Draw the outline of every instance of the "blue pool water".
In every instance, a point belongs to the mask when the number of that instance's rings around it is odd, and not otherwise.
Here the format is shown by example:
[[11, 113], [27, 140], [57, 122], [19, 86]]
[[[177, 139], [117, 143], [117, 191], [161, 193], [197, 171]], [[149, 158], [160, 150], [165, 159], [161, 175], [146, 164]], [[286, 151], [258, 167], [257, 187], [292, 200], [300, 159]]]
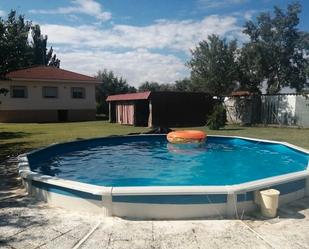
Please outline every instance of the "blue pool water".
[[308, 155], [285, 146], [273, 143], [266, 143], [235, 138], [209, 137], [205, 145], [174, 145], [167, 142], [165, 136], [133, 136], [129, 137], [115, 137], [76, 142], [57, 145], [34, 153], [28, 156], [31, 169], [37, 172], [66, 179], [104, 186], [182, 186], [205, 185], [231, 185], [303, 170], [307, 168], [309, 156]]

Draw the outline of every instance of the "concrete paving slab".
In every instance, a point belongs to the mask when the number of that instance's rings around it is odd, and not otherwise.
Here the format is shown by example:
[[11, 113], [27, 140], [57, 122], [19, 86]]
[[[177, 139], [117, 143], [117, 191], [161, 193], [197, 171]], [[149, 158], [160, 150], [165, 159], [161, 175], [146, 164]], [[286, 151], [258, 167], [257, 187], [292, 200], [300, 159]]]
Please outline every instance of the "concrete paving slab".
[[110, 249], [123, 249], [127, 248], [142, 249], [154, 249], [159, 248], [154, 245], [154, 242], [150, 241], [140, 240], [135, 240], [131, 241], [132, 240], [128, 241], [115, 241], [108, 246], [107, 248]]
[[203, 221], [176, 221], [154, 222], [155, 239], [161, 242], [161, 248], [174, 248], [173, 246], [180, 248], [223, 248], [228, 245], [232, 248], [270, 248], [270, 246], [258, 237], [242, 224], [235, 220], [207, 220]]
[[11, 200], [3, 201], [0, 204], [1, 209], [0, 210], [0, 235], [5, 237], [9, 237], [22, 232], [28, 228], [33, 226], [45, 224], [47, 220], [46, 216], [42, 210], [39, 205], [34, 207], [30, 206], [27, 197], [23, 202], [19, 199], [17, 203]]
[[186, 249], [199, 248], [199, 246], [198, 241], [197, 241], [195, 236], [190, 234], [186, 234], [180, 235], [180, 234], [177, 236], [167, 236], [163, 238], [160, 240], [155, 240], [155, 246], [156, 248], [169, 249], [173, 248]]
[[76, 239], [79, 240], [83, 238], [92, 228], [94, 225], [95, 224], [90, 224], [82, 222], [78, 225], [74, 227], [67, 231], [66, 235]]
[[[81, 245], [80, 249], [91, 249], [95, 248], [102, 249], [100, 248], [104, 249], [108, 248], [110, 243], [108, 242], [110, 241], [103, 238], [103, 239], [99, 236], [94, 236], [90, 238]], [[131, 247], [126, 247], [129, 248]]]
[[106, 226], [105, 231], [110, 234], [110, 240], [113, 241], [128, 241], [139, 240], [152, 241], [153, 238], [152, 233], [152, 222], [150, 221], [131, 221], [125, 220], [118, 218], [114, 218], [112, 223], [108, 226]]
[[200, 226], [196, 233], [196, 238], [199, 245], [203, 248], [207, 247], [210, 248], [222, 248], [226, 247], [231, 248], [271, 248], [273, 247], [258, 236], [245, 225], [241, 221], [235, 220], [231, 220], [227, 222], [220, 224], [221, 228], [218, 229], [218, 224], [214, 221], [206, 226]]
[[58, 216], [53, 218], [53, 223], [49, 225], [50, 228], [77, 239], [81, 238], [87, 234], [88, 232], [97, 222], [98, 217], [96, 217], [92, 215], [87, 214], [70, 212], [70, 213], [64, 210], [58, 208], [53, 210], [57, 210]]
[[37, 227], [32, 227], [22, 232], [8, 238], [4, 241], [12, 247], [17, 249], [21, 249], [28, 248], [26, 249], [36, 248], [48, 242], [53, 240], [58, 237], [61, 236], [61, 233], [51, 229], [46, 229], [46, 226], [41, 226]]
[[155, 244], [157, 248], [198, 248], [198, 244], [196, 239], [195, 230], [197, 226], [195, 222], [189, 221], [153, 221], [153, 235], [154, 239], [157, 243]]
[[[65, 234], [61, 236], [56, 238], [56, 239], [49, 241], [45, 242], [47, 243], [39, 247], [41, 249], [56, 249], [54, 248], [63, 249], [70, 249], [74, 247], [78, 242], [78, 239], [71, 237], [73, 236], [68, 236]], [[94, 246], [93, 248], [95, 248]]]
[[309, 248], [309, 198], [305, 198], [290, 204], [286, 205], [278, 210], [278, 218], [267, 220], [248, 220], [244, 221], [247, 225], [259, 234], [275, 247], [278, 248]]
[[12, 249], [12, 247], [4, 244], [3, 243], [2, 244], [0, 240], [0, 248], [3, 249]]

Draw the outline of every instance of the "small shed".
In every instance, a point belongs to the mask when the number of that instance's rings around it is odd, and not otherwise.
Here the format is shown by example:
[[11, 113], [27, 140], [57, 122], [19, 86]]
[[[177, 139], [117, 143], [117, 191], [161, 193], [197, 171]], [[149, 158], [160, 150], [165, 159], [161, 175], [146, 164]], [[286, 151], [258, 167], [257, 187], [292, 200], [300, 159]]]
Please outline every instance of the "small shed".
[[207, 115], [212, 111], [214, 102], [212, 97], [209, 94], [196, 92], [152, 92], [148, 91], [144, 92], [114, 95], [108, 96], [107, 101], [109, 104], [109, 118], [110, 122], [137, 126], [160, 127], [171, 127], [200, 126], [206, 124]]

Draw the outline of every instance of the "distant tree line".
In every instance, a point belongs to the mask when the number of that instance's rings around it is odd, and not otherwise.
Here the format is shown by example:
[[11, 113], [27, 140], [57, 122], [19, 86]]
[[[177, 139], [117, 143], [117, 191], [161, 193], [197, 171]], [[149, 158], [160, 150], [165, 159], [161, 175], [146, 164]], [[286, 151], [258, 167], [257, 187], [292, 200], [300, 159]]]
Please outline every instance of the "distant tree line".
[[237, 47], [237, 40], [228, 41], [214, 34], [209, 36], [207, 40], [201, 41], [196, 48], [191, 51], [191, 58], [186, 65], [191, 69], [191, 74], [190, 78], [178, 81], [173, 84], [161, 84], [154, 82], [145, 82], [137, 90], [142, 91], [203, 91], [218, 96], [227, 95], [236, 90], [245, 90], [253, 92], [261, 92], [261, 89], [266, 86], [266, 92], [272, 94], [280, 92], [282, 88], [287, 87], [300, 91], [309, 86], [309, 32], [298, 31], [299, 17], [302, 8], [298, 2], [288, 5], [286, 11], [274, 6], [274, 13], [264, 12], [258, 15], [255, 21], [249, 21], [245, 23], [243, 33], [248, 35], [249, 41], [244, 43], [241, 47]]
[[235, 40], [229, 42], [214, 35], [209, 36], [207, 41], [201, 41], [197, 47], [192, 51], [192, 58], [187, 64], [191, 70], [191, 77], [193, 88], [216, 95], [221, 95], [228, 94], [234, 90], [245, 90], [259, 92], [265, 83], [267, 93], [278, 93], [282, 88], [287, 87], [300, 91], [308, 86], [309, 70], [309, 33], [298, 31], [299, 17], [302, 8], [298, 2], [288, 5], [286, 12], [277, 7], [274, 7], [274, 13], [265, 12], [257, 16], [256, 21], [250, 21], [246, 22], [243, 32], [249, 36], [249, 41], [243, 44], [241, 48], [237, 48], [237, 41]]
[[13, 10], [8, 14], [7, 19], [0, 19], [0, 75], [11, 71], [36, 65], [42, 65], [60, 67], [60, 61], [54, 53], [52, 47], [47, 48], [47, 36], [42, 34], [39, 25], [33, 25], [31, 21], [26, 21], [23, 15], [17, 15], [16, 11]]
[[149, 82], [147, 81], [143, 83], [138, 87], [138, 91], [140, 92], [145, 91], [192, 91], [191, 86], [191, 81], [189, 78], [185, 78], [182, 80], [178, 80], [174, 82], [176, 83], [170, 83], [162, 84], [155, 82]]
[[108, 104], [106, 101], [107, 96], [115, 94], [128, 93], [136, 92], [136, 88], [134, 87], [129, 85], [126, 81], [126, 80], [121, 77], [116, 76], [113, 71], [109, 71], [106, 69], [102, 70], [104, 71], [98, 71], [96, 78], [100, 80], [102, 82], [101, 84], [97, 86], [96, 91], [97, 113], [101, 113], [108, 114], [109, 109]]

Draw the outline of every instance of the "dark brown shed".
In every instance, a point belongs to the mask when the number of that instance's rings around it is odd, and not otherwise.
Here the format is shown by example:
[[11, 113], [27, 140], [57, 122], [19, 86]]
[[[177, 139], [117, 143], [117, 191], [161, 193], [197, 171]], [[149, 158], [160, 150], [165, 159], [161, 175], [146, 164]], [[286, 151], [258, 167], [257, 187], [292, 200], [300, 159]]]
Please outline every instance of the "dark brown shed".
[[114, 122], [137, 126], [162, 127], [173, 127], [198, 126], [205, 125], [207, 116], [211, 111], [213, 107], [213, 100], [210, 94], [193, 92], [142, 92], [138, 93], [134, 93], [108, 96], [107, 100], [109, 103], [109, 116], [110, 122]]

